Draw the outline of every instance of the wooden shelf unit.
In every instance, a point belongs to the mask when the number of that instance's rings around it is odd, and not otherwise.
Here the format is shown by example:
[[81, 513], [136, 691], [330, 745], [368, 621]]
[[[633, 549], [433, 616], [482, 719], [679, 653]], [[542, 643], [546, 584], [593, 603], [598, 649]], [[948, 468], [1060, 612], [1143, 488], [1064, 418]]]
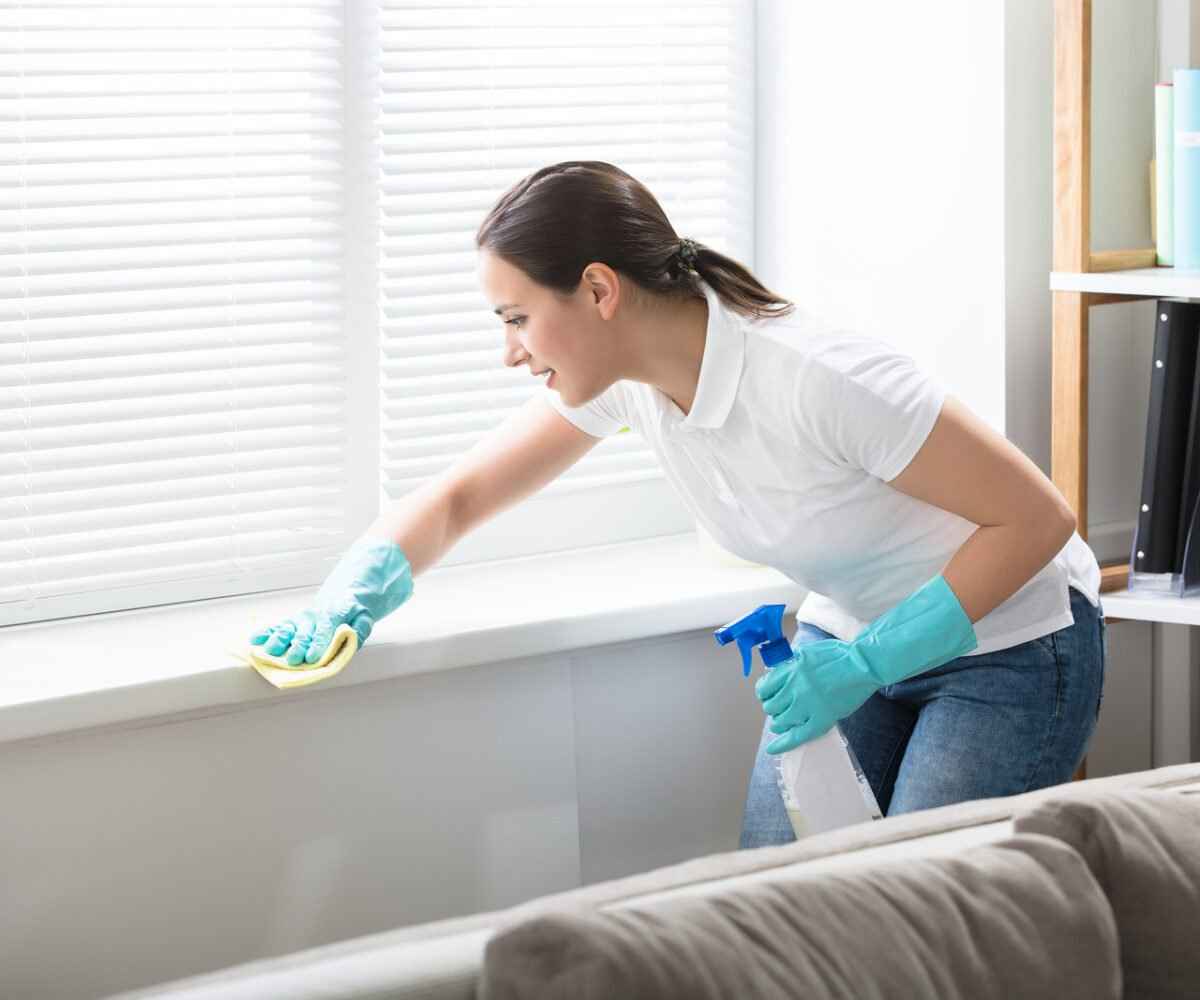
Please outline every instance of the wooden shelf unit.
[[[1088, 311], [1091, 306], [1165, 297], [1200, 298], [1200, 272], [1156, 267], [1157, 255], [1155, 247], [1094, 253], [1090, 247], [1092, 0], [1054, 0], [1053, 232], [1052, 311], [1052, 377], [1051, 478], [1076, 512], [1079, 534], [1087, 540], [1088, 388]], [[1200, 624], [1200, 601], [1130, 595], [1128, 589], [1128, 559], [1102, 566], [1102, 588], [1107, 622], [1129, 619]]]

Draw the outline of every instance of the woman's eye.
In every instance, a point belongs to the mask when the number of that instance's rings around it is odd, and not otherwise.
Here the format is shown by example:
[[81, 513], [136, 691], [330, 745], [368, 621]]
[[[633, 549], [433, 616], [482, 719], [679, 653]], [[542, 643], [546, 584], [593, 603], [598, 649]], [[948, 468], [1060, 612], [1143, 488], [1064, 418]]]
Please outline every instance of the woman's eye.
[[515, 317], [504, 322], [511, 325], [518, 326], [525, 320], [525, 317]]

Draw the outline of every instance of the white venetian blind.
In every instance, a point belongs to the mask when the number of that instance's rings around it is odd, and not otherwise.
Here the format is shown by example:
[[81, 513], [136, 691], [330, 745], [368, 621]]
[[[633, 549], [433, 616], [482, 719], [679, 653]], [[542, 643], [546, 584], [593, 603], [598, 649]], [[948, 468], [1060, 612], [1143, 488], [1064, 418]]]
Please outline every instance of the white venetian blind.
[[[379, 128], [382, 388], [381, 461], [384, 496], [397, 499], [446, 468], [539, 388], [527, 369], [503, 366], [503, 327], [477, 285], [474, 234], [490, 207], [510, 185], [540, 166], [572, 158], [613, 162], [645, 184], [657, 197], [678, 231], [750, 264], [753, 244], [753, 12], [751, 0], [611, 0], [605, 3], [553, 0], [381, 0]], [[523, 529], [511, 512], [502, 538], [474, 554], [495, 556], [686, 529], [654, 456], [636, 433], [621, 433], [606, 439], [537, 497]]]
[[181, 2], [54, 0], [0, 3], [0, 484], [0, 625], [311, 582], [345, 533], [342, 253], [342, 5], [340, 0]]

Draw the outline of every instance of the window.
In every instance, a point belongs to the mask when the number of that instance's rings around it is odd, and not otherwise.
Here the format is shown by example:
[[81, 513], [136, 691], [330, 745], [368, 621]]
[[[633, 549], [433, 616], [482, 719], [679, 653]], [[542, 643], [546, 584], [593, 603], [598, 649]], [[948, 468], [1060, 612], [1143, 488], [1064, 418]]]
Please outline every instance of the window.
[[[583, 3], [366, 0], [33, 1], [0, 8], [6, 70], [0, 81], [13, 111], [0, 122], [0, 285], [0, 625], [319, 583], [342, 549], [379, 511], [446, 466], [539, 386], [527, 373], [503, 368], [501, 326], [475, 284], [474, 230], [502, 190], [539, 165], [561, 159], [607, 158], [641, 179], [659, 197], [679, 230], [752, 264], [752, 4], [747, 0]], [[567, 476], [456, 547], [447, 563], [686, 530], [690, 523], [637, 435], [622, 434], [601, 444]]]

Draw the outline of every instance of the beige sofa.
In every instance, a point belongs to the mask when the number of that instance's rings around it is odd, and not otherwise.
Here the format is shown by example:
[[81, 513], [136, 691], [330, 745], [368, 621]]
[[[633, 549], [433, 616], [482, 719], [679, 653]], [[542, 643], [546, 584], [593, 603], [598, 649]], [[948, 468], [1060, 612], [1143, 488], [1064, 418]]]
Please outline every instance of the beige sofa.
[[909, 814], [818, 835], [788, 846], [726, 853], [542, 898], [505, 910], [397, 929], [121, 994], [123, 1000], [151, 997], [197, 1000], [383, 998], [435, 1000], [634, 997], [711, 998], [972, 996], [1072, 998], [1200, 996], [1200, 764], [1187, 764]]

